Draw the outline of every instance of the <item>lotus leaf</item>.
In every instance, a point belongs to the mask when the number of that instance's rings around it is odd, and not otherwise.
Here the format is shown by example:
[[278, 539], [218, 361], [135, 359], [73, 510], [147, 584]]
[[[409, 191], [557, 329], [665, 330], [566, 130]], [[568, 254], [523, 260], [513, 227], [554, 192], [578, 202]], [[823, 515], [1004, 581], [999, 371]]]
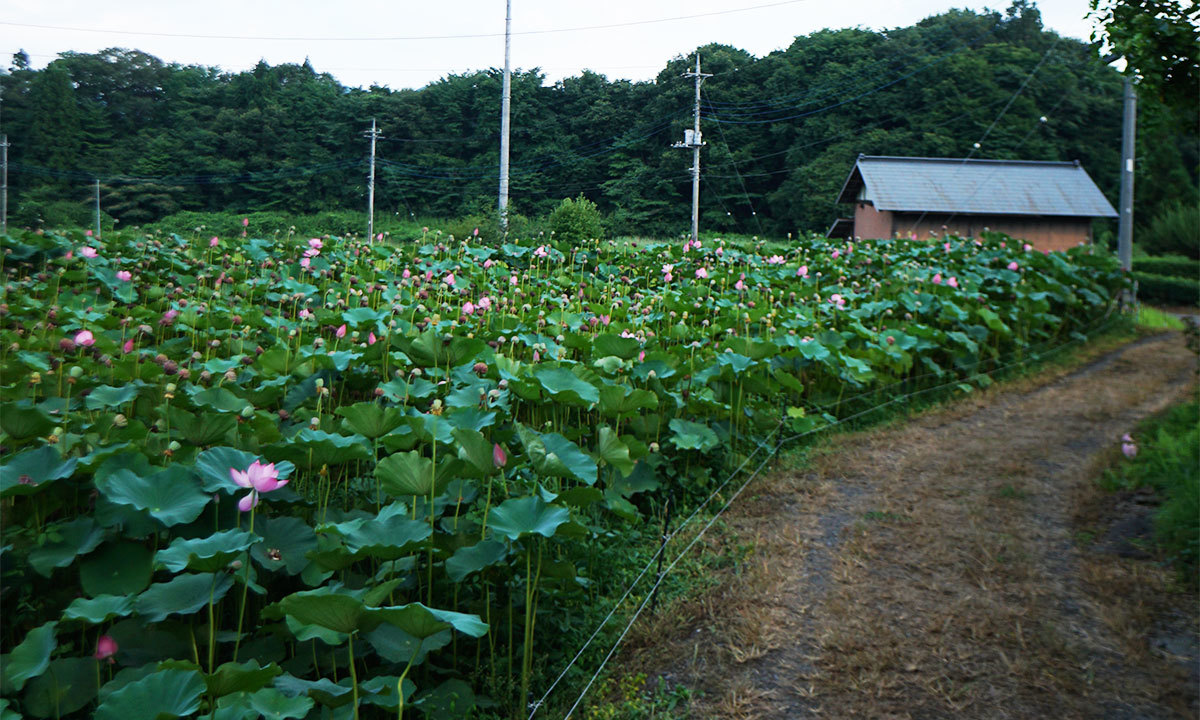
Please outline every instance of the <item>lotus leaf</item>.
[[101, 595], [94, 598], [76, 598], [64, 611], [63, 620], [79, 620], [92, 625], [108, 622], [117, 617], [124, 617], [132, 613], [134, 609], [133, 598], [127, 595]]
[[199, 709], [201, 698], [207, 688], [200, 673], [194, 670], [166, 669], [149, 675], [110, 694], [98, 708], [95, 715], [96, 720], [159, 720], [183, 717], [193, 714]]
[[142, 544], [128, 541], [106, 543], [94, 552], [84, 557], [80, 564], [80, 577], [83, 590], [94, 599], [108, 594], [122, 596], [139, 593], [149, 585], [153, 572], [153, 556], [151, 551]]
[[29, 682], [23, 695], [24, 710], [33, 717], [44, 718], [55, 718], [82, 709], [95, 698], [97, 692], [96, 681], [96, 661], [90, 658], [60, 658], [51, 662], [45, 672]]
[[156, 562], [176, 574], [186, 569], [197, 572], [212, 572], [222, 569], [252, 545], [261, 541], [257, 536], [242, 530], [228, 530], [215, 533], [207, 537], [188, 540], [177, 536], [167, 548], [157, 551]]
[[15, 456], [0, 468], [0, 497], [32, 494], [46, 483], [72, 476], [78, 462], [76, 458], [62, 459], [57, 450], [53, 446], [45, 445], [38, 448], [25, 451]]
[[193, 479], [189, 468], [178, 465], [174, 465], [148, 476], [142, 476], [130, 470], [119, 470], [107, 475], [102, 481], [97, 478], [97, 486], [107, 499], [115, 503], [148, 511], [150, 515], [168, 527], [193, 521], [198, 517], [210, 500], [210, 496], [203, 492]]
[[95, 549], [104, 538], [104, 529], [98, 526], [91, 518], [81, 517], [74, 520], [48, 527], [45, 531], [45, 542], [31, 550], [29, 554], [29, 561], [34, 570], [45, 577], [49, 577], [54, 568], [65, 567], [71, 564], [77, 556], [88, 553]]
[[44, 437], [50, 434], [56, 424], [45, 412], [38, 408], [18, 403], [4, 403], [0, 408], [0, 428], [7, 434], [15, 440], [24, 440], [36, 437]]
[[719, 440], [715, 432], [706, 425], [686, 420], [675, 418], [670, 421], [669, 426], [673, 433], [671, 440], [674, 445], [681, 449], [699, 450], [705, 453], [719, 446]]
[[160, 622], [170, 615], [179, 614], [185, 615], [195, 612], [209, 603], [221, 599], [232, 586], [234, 578], [224, 573], [180, 574], [168, 582], [154, 584], [137, 596], [135, 603], [136, 612], [150, 622]]
[[462, 582], [466, 577], [487, 567], [501, 562], [508, 555], [508, 550], [504, 543], [494, 540], [484, 540], [473, 545], [460, 548], [449, 558], [445, 562], [445, 567], [448, 577], [456, 583]]
[[49, 667], [51, 654], [57, 645], [54, 629], [57, 623], [51, 621], [31, 630], [12, 652], [3, 658], [2, 670], [6, 684], [11, 684], [15, 690], [21, 690], [29, 679], [40, 676]]
[[533, 496], [510, 499], [493, 509], [489, 515], [488, 526], [493, 532], [514, 540], [533, 534], [538, 534], [548, 537], [553, 537], [558, 527], [570, 520], [570, 512], [565, 508], [547, 503], [542, 498]]

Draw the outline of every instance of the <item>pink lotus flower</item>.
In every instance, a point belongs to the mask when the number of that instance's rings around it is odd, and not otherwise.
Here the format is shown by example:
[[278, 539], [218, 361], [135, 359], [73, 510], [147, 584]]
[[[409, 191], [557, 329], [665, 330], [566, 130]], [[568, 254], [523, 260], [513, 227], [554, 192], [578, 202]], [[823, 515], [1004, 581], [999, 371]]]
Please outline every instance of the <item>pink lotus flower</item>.
[[482, 311], [489, 311], [492, 305], [492, 301], [489, 296], [484, 296], [479, 299], [478, 304], [478, 308]]
[[321, 239], [317, 238], [313, 238], [308, 240], [308, 244], [311, 249], [319, 250], [323, 247], [323, 243]]
[[454, 273], [449, 273], [443, 278], [443, 282], [447, 285], [451, 286], [455, 285], [456, 279]]
[[745, 285], [743, 281], [739, 279], [734, 286], [736, 290], [741, 291], [745, 290]]
[[933, 276], [932, 281], [933, 283], [939, 285], [942, 283], [942, 277], [940, 273], [937, 273]]
[[85, 236], [90, 237], [94, 236], [93, 235], [93, 231], [89, 229], [85, 231]]
[[951, 251], [951, 245], [949, 242], [945, 242], [943, 246], [945, 252], [947, 252], [947, 253]]
[[345, 337], [347, 331], [347, 327], [344, 323], [338, 327], [335, 332], [335, 336], [339, 339]]
[[298, 314], [300, 319], [306, 319], [313, 314], [306, 308], [302, 308]]
[[107, 660], [110, 665], [115, 663], [113, 657], [119, 649], [118, 643], [109, 635], [103, 635], [98, 638], [97, 643], [96, 650], [93, 657], [98, 660]]
[[402, 273], [402, 278], [405, 279], [409, 279], [411, 276], [411, 271], [407, 268], [405, 268]]
[[782, 264], [785, 262], [783, 257], [779, 255], [772, 255], [766, 260], [767, 264]]
[[128, 339], [122, 346], [122, 351], [127, 354], [133, 351], [134, 347], [134, 343], [132, 339]]
[[514, 286], [518, 285], [519, 281], [517, 276], [515, 275], [511, 275], [509, 279], [509, 285]]
[[469, 301], [463, 305], [462, 309], [463, 315], [472, 315], [476, 309], [474, 305]]
[[1006, 242], [1002, 242], [1004, 241], [1000, 242], [1000, 247], [1003, 248], [1001, 249], [1006, 248]]
[[243, 227], [248, 227], [249, 221], [248, 217], [243, 217], [242, 222]]
[[74, 337], [74, 343], [77, 345], [81, 345], [87, 347], [94, 345], [94, 336], [92, 332], [88, 330], [80, 330]]
[[600, 315], [599, 318], [600, 323], [607, 327], [611, 321], [611, 315]]
[[382, 241], [383, 239], [383, 233], [378, 233], [376, 237], [377, 242], [378, 241]]
[[491, 259], [487, 259], [483, 264], [483, 268], [486, 269], [490, 269], [494, 264], [494, 263]]
[[219, 239], [217, 236], [213, 236], [210, 240], [209, 242], [209, 246], [212, 247], [217, 247], [219, 243]]
[[1024, 243], [1023, 250], [1026, 252], [1030, 252], [1033, 248], [1031, 244], [1026, 243], [1025, 245]]
[[832, 253], [832, 258], [835, 259], [839, 258], [840, 254], [840, 251], [835, 249]]
[[479, 229], [480, 228], [476, 227], [473, 232], [473, 236], [477, 237], [479, 234]]
[[718, 247], [715, 252], [717, 256], [723, 256], [724, 252], [723, 248], [719, 247]]
[[664, 282], [668, 283], [672, 282], [673, 278], [673, 275], [669, 272], [668, 272], [664, 274], [663, 279]]
[[252, 490], [238, 502], [238, 507], [241, 512], [248, 512], [259, 504], [259, 494], [273, 491], [287, 484], [287, 479], [280, 480], [274, 463], [264, 465], [256, 459], [245, 472], [230, 468], [230, 474], [234, 482], [240, 487]]
[[1122, 443], [1122, 451], [1125, 456], [1130, 459], [1135, 458], [1138, 452], [1138, 447], [1135, 443], [1129, 442]]
[[1011, 271], [1017, 271], [1019, 268], [1018, 262], [1012, 261], [1007, 265], [1007, 269]]
[[709, 276], [708, 271], [703, 266], [695, 271], [695, 277], [698, 279], [707, 279]]
[[80, 249], [80, 254], [84, 257], [90, 259], [98, 257], [98, 252], [94, 247], [87, 246]]
[[836, 304], [839, 309], [845, 306], [845, 299], [839, 294], [835, 293], [830, 296], [828, 302]]
[[540, 354], [538, 350], [534, 350], [532, 356], [532, 362], [536, 363], [540, 361]]
[[809, 270], [806, 265], [801, 265], [796, 274], [798, 278], [800, 277], [804, 278], [808, 276]]
[[545, 246], [539, 246], [534, 252], [535, 257], [544, 258], [548, 257], [548, 253]]
[[74, 256], [74, 251], [72, 250], [68, 250], [65, 255], [64, 258], [68, 260], [72, 259]]
[[166, 310], [163, 316], [163, 321], [168, 322], [172, 321], [179, 315], [179, 311], [173, 308]]
[[952, 288], [958, 288], [958, 282], [956, 278], [952, 276], [947, 280], [947, 284]]
[[644, 350], [643, 350], [639, 352], [638, 359], [639, 362], [644, 362], [646, 354]]
[[302, 257], [299, 263], [301, 267], [305, 268], [309, 268], [311, 264], [311, 259], [308, 257]]
[[130, 272], [126, 270], [121, 270], [116, 273], [117, 279], [124, 282], [131, 282], [132, 276]]
[[373, 331], [368, 334], [368, 344], [371, 345], [375, 344], [377, 342], [377, 338]]
[[498, 444], [494, 444], [492, 458], [495, 467], [502, 468], [507, 464], [507, 455], [502, 447]]

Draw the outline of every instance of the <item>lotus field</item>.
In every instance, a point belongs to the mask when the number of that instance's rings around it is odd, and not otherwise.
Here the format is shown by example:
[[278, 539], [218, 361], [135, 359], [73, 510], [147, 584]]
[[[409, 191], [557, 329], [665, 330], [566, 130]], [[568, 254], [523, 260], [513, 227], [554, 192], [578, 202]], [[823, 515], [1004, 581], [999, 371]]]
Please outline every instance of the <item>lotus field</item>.
[[990, 364], [1066, 340], [1110, 313], [1123, 280], [1112, 257], [1086, 248], [1046, 255], [1005, 237], [850, 243], [808, 237], [789, 250], [754, 244], [606, 241], [570, 246], [533, 239], [495, 246], [432, 235], [412, 246], [334, 238], [91, 237], [77, 232], [5, 238], [0, 328], [3, 700], [3, 717], [168, 718], [522, 717], [615, 601], [658, 540], [668, 507], [695, 508], [752, 449], [850, 414], [860, 394], [909, 378], [908, 388], [977, 379]]

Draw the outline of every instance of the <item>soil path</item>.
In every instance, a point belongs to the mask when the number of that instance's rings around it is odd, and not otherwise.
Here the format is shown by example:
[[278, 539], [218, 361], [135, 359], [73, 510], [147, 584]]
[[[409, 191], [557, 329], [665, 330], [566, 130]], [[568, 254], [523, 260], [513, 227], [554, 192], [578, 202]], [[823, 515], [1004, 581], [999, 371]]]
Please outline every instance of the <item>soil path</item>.
[[[754, 550], [702, 599], [654, 621], [632, 651], [668, 682], [697, 690], [693, 718], [1161, 718], [1197, 716], [1197, 599], [1175, 589], [1168, 571], [1143, 557], [1121, 536], [1103, 537], [1127, 513], [1094, 489], [1094, 477], [1136, 422], [1186, 395], [1195, 380], [1195, 359], [1177, 334], [1148, 337], [1113, 350], [1072, 372], [1003, 388], [881, 430], [843, 436], [808, 458], [806, 469], [782, 469], [752, 485], [730, 512], [725, 540], [753, 543]], [[1125, 503], [1137, 513], [1138, 498]]]

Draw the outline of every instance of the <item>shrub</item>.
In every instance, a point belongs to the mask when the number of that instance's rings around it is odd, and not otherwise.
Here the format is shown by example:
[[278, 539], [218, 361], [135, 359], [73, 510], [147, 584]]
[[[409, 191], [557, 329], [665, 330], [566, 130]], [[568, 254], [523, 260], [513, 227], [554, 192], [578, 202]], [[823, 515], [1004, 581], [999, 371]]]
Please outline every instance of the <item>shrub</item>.
[[603, 219], [595, 203], [581, 195], [573, 200], [567, 197], [549, 216], [549, 225], [558, 240], [573, 244], [604, 237]]
[[1143, 301], [1154, 301], [1190, 305], [1200, 305], [1200, 279], [1154, 275], [1136, 271], [1131, 274], [1139, 284], [1138, 294]]
[[1153, 254], [1178, 253], [1194, 259], [1200, 259], [1200, 207], [1194, 203], [1185, 203], [1180, 201], [1169, 206], [1154, 218], [1139, 235], [1141, 244]]
[[1170, 276], [1184, 278], [1200, 278], [1200, 261], [1180, 256], [1166, 256], [1162, 257], [1151, 257], [1135, 258], [1133, 262], [1134, 269], [1143, 273], [1164, 276]]

